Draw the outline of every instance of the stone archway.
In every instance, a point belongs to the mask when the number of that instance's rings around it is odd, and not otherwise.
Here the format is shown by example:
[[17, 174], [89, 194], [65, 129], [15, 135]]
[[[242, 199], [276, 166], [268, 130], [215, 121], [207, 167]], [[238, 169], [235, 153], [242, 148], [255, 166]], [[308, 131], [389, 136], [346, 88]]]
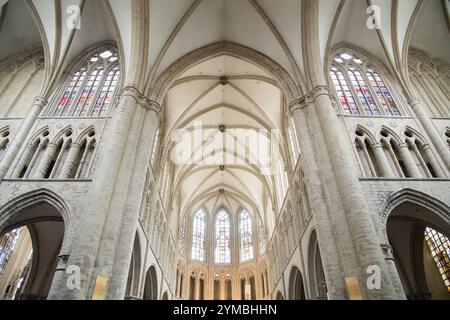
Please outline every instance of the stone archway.
[[158, 300], [158, 282], [156, 270], [152, 265], [148, 270], [146, 274], [144, 290], [143, 300]]
[[[450, 295], [440, 272], [450, 275], [450, 267], [448, 263], [439, 269], [436, 262], [437, 255], [431, 251], [426, 236], [432, 230], [448, 238], [450, 237], [450, 209], [435, 199], [422, 193], [411, 190], [406, 190], [393, 197], [382, 214], [385, 240], [392, 254], [393, 260], [400, 279], [400, 284], [408, 300], [450, 299]], [[446, 255], [442, 261], [449, 259], [448, 249], [440, 250], [438, 254]], [[437, 239], [430, 239], [431, 243]], [[447, 273], [443, 270], [447, 268]]]
[[[59, 290], [61, 274], [55, 271], [64, 271], [65, 267], [57, 266], [59, 262], [63, 263], [67, 256], [61, 254], [66, 231], [68, 218], [67, 209], [55, 195], [48, 191], [43, 190], [31, 193], [18, 198], [5, 205], [0, 211], [0, 238], [15, 232], [28, 232], [32, 244], [30, 252], [30, 258], [23, 272], [21, 279], [21, 284], [14, 296], [9, 298], [24, 300], [39, 300], [52, 299], [53, 295]], [[0, 277], [0, 283], [12, 280]], [[26, 250], [21, 247], [17, 250]]]
[[289, 280], [289, 299], [292, 300], [306, 300], [305, 290], [304, 285], [302, 274], [300, 270], [296, 267], [294, 266], [291, 271], [291, 272]]

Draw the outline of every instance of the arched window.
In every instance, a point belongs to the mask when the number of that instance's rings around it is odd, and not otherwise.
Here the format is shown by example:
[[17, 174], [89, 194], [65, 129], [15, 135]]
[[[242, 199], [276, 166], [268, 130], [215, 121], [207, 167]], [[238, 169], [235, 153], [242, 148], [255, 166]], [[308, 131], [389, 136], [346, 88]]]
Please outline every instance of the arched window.
[[425, 240], [431, 252], [433, 258], [441, 275], [447, 289], [450, 293], [450, 240], [442, 234], [431, 228], [426, 228], [425, 233]]
[[381, 136], [380, 142], [383, 148], [386, 158], [391, 169], [393, 173], [397, 176], [402, 178], [407, 177], [405, 178], [411, 177], [411, 173], [409, 171], [407, 167], [404, 159], [400, 153], [399, 148], [399, 143], [389, 131], [384, 129], [380, 132]]
[[193, 219], [192, 240], [192, 246], [191, 259], [198, 261], [205, 261], [205, 244], [206, 222], [207, 215], [203, 209], [199, 209], [195, 214]]
[[72, 167], [66, 172], [67, 176], [66, 178], [73, 179], [83, 179], [88, 178], [90, 170], [92, 166], [94, 159], [94, 155], [96, 147], [96, 134], [94, 130], [90, 130], [82, 140], [80, 144], [74, 146], [74, 152], [76, 156]]
[[179, 231], [179, 252], [182, 254], [184, 254], [185, 241], [186, 225], [186, 218], [185, 216], [182, 220]]
[[19, 179], [33, 177], [43, 157], [49, 143], [49, 130], [44, 130], [33, 140], [28, 144], [13, 174], [14, 177]]
[[0, 161], [5, 153], [10, 141], [9, 139], [10, 137], [10, 131], [7, 129], [3, 129], [5, 130], [0, 130]]
[[239, 220], [240, 242], [240, 252], [241, 262], [245, 262], [253, 259], [254, 255], [253, 248], [252, 225], [252, 220], [250, 214], [244, 209], [239, 216]]
[[442, 176], [440, 168], [438, 166], [437, 161], [429, 145], [425, 143], [415, 133], [410, 130], [405, 131], [406, 140], [406, 144], [407, 144], [415, 164], [419, 169], [421, 174], [425, 177], [430, 178], [437, 178]]
[[382, 175], [375, 157], [371, 140], [365, 132], [360, 129], [357, 129], [356, 132], [355, 145], [358, 156], [365, 175], [365, 177], [381, 177]]
[[258, 225], [259, 243], [259, 251], [261, 255], [265, 253], [266, 249], [266, 242], [264, 226], [260, 217], [258, 217]]
[[385, 82], [377, 71], [375, 71], [372, 65], [357, 55], [344, 51], [337, 54], [331, 64], [330, 71], [330, 77], [340, 103], [342, 110], [345, 115], [386, 116], [402, 116], [399, 108]]
[[115, 94], [120, 77], [119, 60], [118, 54], [114, 48], [108, 48], [100, 50], [88, 57], [84, 63], [78, 65], [70, 74], [60, 97], [56, 105], [52, 110], [49, 116], [58, 117], [98, 117], [105, 116]]
[[228, 213], [222, 208], [218, 213], [216, 217], [215, 226], [215, 253], [214, 255], [215, 259], [215, 263], [220, 264], [226, 264], [231, 263], [231, 233], [230, 218]]

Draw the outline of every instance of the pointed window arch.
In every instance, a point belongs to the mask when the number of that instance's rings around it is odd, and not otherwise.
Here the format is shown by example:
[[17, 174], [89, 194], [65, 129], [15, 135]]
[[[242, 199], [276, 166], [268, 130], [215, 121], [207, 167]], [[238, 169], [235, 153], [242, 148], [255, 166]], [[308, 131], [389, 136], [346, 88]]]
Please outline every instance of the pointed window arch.
[[216, 215], [215, 224], [215, 250], [214, 257], [215, 263], [220, 264], [227, 264], [231, 263], [231, 228], [230, 217], [228, 213], [225, 209], [221, 209]]
[[194, 215], [193, 219], [192, 238], [192, 246], [191, 259], [202, 262], [205, 261], [206, 251], [205, 243], [206, 223], [207, 216], [205, 211], [203, 209], [199, 209]]
[[84, 63], [78, 65], [70, 74], [55, 105], [50, 113], [50, 116], [57, 117], [99, 117], [106, 116], [116, 91], [120, 78], [119, 56], [114, 48], [104, 48], [85, 58]]
[[241, 261], [244, 262], [254, 259], [253, 241], [252, 226], [252, 219], [250, 213], [243, 209], [239, 216], [239, 221], [240, 243], [240, 253]]
[[368, 59], [360, 57], [358, 54], [349, 53], [346, 49], [335, 55], [331, 63], [329, 74], [341, 107], [344, 114], [356, 116], [362, 115], [367, 116], [378, 116], [401, 117], [402, 113], [385, 81], [381, 75], [371, 64], [366, 62]]

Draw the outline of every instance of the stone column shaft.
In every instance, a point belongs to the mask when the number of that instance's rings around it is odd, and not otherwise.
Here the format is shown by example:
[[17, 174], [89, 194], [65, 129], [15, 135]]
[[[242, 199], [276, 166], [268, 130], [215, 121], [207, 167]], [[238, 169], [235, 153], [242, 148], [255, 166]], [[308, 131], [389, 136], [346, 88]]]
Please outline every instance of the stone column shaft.
[[103, 157], [99, 159], [98, 169], [94, 177], [92, 188], [83, 213], [80, 223], [83, 227], [80, 230], [78, 237], [74, 242], [69, 260], [69, 264], [78, 266], [81, 270], [81, 290], [63, 290], [59, 298], [62, 299], [89, 299], [90, 295], [89, 288], [95, 281], [96, 276], [93, 272], [106, 218], [113, 194], [117, 175], [119, 171], [122, 160], [122, 156], [128, 141], [128, 136], [137, 104], [138, 93], [134, 88], [126, 87], [120, 99], [120, 102], [105, 133], [105, 139], [99, 147], [104, 148]]
[[423, 151], [426, 158], [425, 160], [429, 162], [433, 169], [435, 173], [438, 178], [445, 178], [446, 176], [443, 170], [442, 169], [429, 145], [427, 145], [423, 147]]
[[32, 178], [35, 179], [40, 179], [44, 178], [45, 174], [48, 169], [51, 162], [51, 160], [55, 155], [57, 148], [55, 144], [50, 143], [47, 147], [41, 160], [39, 164], [34, 164], [38, 166]]
[[330, 159], [333, 165], [337, 182], [345, 212], [348, 220], [349, 228], [354, 244], [355, 251], [360, 265], [361, 274], [365, 274], [369, 266], [377, 265], [381, 270], [382, 282], [382, 290], [368, 290], [364, 285], [366, 279], [360, 279], [362, 288], [366, 298], [373, 299], [395, 299], [396, 295], [387, 268], [381, 248], [381, 245], [373, 223], [371, 213], [367, 205], [367, 201], [361, 187], [353, 160], [350, 153], [344, 151], [348, 148], [348, 144], [345, 140], [342, 127], [332, 103], [326, 86], [317, 86], [312, 93], [316, 110], [318, 115], [323, 133], [326, 139], [326, 143]]
[[420, 103], [418, 99], [410, 99], [409, 104], [417, 116], [417, 117], [427, 133], [431, 140], [438, 153], [446, 166], [447, 170], [450, 170], [450, 151], [447, 145], [444, 140], [440, 135], [433, 123], [424, 110]]
[[44, 98], [36, 97], [30, 111], [25, 118], [19, 128], [6, 151], [0, 163], [0, 182], [6, 175], [10, 167], [18, 154], [21, 147], [24, 143], [32, 128], [37, 118], [41, 112], [43, 108], [47, 105], [47, 101]]
[[63, 179], [68, 179], [70, 176], [75, 165], [75, 162], [78, 156], [78, 154], [80, 150], [80, 145], [75, 143], [73, 143], [70, 148], [69, 152], [62, 169], [60, 174], [60, 178]]
[[398, 145], [398, 151], [410, 176], [414, 178], [422, 178], [423, 176], [417, 166], [417, 165], [414, 160], [409, 149], [408, 145], [403, 143], [403, 144]]
[[373, 146], [372, 147], [375, 159], [379, 168], [380, 168], [382, 176], [386, 178], [394, 178], [395, 176], [389, 164], [388, 163], [385, 153], [382, 146], [379, 144], [377, 144]]
[[[309, 186], [311, 194], [311, 205], [313, 209], [317, 228], [317, 236], [322, 246], [324, 272], [329, 287], [330, 295], [333, 299], [345, 299], [346, 295], [344, 284], [336, 275], [342, 274], [336, 241], [331, 235], [333, 235], [333, 231], [325, 202], [323, 187], [319, 178], [320, 174], [318, 168], [314, 149], [312, 143], [312, 138], [308, 127], [308, 120], [303, 109], [295, 108], [292, 113], [301, 149], [301, 160], [305, 164], [304, 172], [309, 178]], [[275, 269], [272, 273], [278, 275], [277, 261], [274, 262]], [[305, 212], [303, 212], [302, 219], [304, 224], [304, 218]]]

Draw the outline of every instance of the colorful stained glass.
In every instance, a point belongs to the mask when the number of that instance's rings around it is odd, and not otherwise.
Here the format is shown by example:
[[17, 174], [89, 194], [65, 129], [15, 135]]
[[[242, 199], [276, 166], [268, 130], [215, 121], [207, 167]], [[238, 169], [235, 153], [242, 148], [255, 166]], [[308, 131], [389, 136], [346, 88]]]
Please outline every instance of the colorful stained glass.
[[206, 249], [205, 244], [206, 222], [207, 215], [203, 209], [199, 209], [195, 214], [193, 219], [192, 240], [192, 246], [191, 259], [198, 261], [205, 261], [205, 253]]
[[431, 252], [431, 254], [436, 264], [440, 274], [448, 291], [450, 292], [450, 240], [442, 234], [431, 228], [426, 228], [425, 233], [425, 240]]
[[215, 263], [220, 264], [226, 264], [231, 263], [231, 231], [230, 218], [228, 213], [222, 208], [218, 213], [216, 217], [215, 226]]
[[16, 229], [6, 234], [1, 238], [0, 239], [0, 276], [3, 275], [7, 265], [12, 253], [13, 253], [15, 247], [18, 239], [20, 235], [21, 229]]
[[244, 262], [251, 260], [254, 256], [253, 248], [252, 229], [252, 220], [250, 215], [247, 211], [243, 210], [240, 215], [239, 218], [240, 243], [240, 251], [241, 261]]

